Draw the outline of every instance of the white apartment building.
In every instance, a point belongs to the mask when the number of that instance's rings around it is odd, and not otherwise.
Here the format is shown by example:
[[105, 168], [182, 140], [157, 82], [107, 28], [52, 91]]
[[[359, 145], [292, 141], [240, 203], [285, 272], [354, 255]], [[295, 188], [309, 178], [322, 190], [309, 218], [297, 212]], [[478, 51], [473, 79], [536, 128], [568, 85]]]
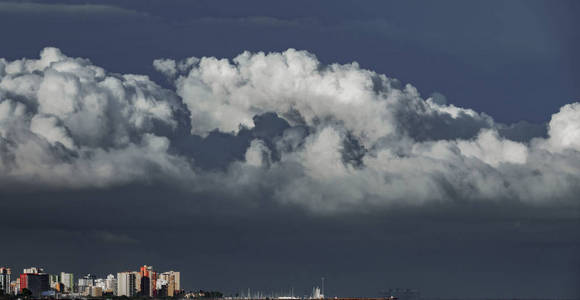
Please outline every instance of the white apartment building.
[[73, 292], [74, 288], [74, 277], [72, 273], [68, 273], [62, 272], [60, 274], [60, 283], [64, 285], [64, 292], [70, 293]]
[[132, 272], [122, 272], [117, 274], [117, 296], [125, 296], [130, 297], [135, 295], [136, 293], [136, 281], [135, 274]]
[[115, 295], [117, 295], [117, 280], [113, 274], [109, 274], [105, 280], [105, 286], [104, 291], [108, 293], [112, 293]]

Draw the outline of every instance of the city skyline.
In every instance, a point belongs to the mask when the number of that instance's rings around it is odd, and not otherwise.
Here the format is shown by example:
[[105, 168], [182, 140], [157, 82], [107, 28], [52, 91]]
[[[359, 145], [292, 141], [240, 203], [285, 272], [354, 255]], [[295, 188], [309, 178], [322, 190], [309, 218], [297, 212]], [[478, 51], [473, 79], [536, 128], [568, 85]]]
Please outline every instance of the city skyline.
[[[50, 272], [41, 267], [25, 267], [21, 273], [12, 272], [12, 268], [6, 266], [0, 267], [0, 295], [27, 295], [22, 290], [29, 289], [33, 298], [52, 297], [62, 298], [81, 297], [92, 297], [96, 298], [116, 296], [161, 298], [166, 297], [187, 297], [196, 293], [201, 294], [204, 289], [186, 289], [181, 286], [181, 272], [175, 271], [156, 272], [152, 266], [143, 265], [137, 270], [128, 270], [110, 273], [100, 276], [87, 272], [78, 275], [78, 278], [74, 273], [62, 272]], [[270, 288], [266, 292], [250, 288], [238, 290], [234, 292], [222, 293], [225, 291], [213, 291], [227, 298], [246, 299], [326, 299], [324, 285], [325, 277], [320, 277], [320, 285], [314, 285], [310, 294], [294, 294], [294, 287], [277, 291]], [[43, 279], [31, 280], [30, 276], [42, 276]]]
[[42, 267], [32, 267], [24, 268], [22, 273], [14, 273], [15, 277], [11, 278], [12, 270], [8, 267], [0, 267], [0, 295], [30, 296], [34, 298], [57, 297], [73, 298], [78, 297], [107, 297], [115, 296], [160, 298], [165, 297], [185, 297], [185, 292], [181, 286], [181, 273], [177, 271], [171, 271], [157, 272], [152, 266], [144, 265], [137, 270], [122, 271], [108, 274], [102, 277], [98, 277], [90, 273], [84, 273], [75, 280], [74, 273], [61, 272], [55, 273], [48, 272]]
[[[570, 0], [466, 0], [363, 0], [281, 0], [0, 0], [0, 264], [11, 264], [13, 271], [36, 266], [73, 273], [77, 276], [99, 273], [99, 285], [106, 284], [106, 275], [132, 270], [139, 274], [122, 273], [124, 291], [141, 284], [149, 294], [171, 279], [154, 272], [161, 270], [180, 270], [182, 286], [229, 293], [280, 290], [312, 295], [324, 276], [326, 294], [344, 297], [383, 297], [386, 290], [418, 290], [422, 298], [580, 298], [580, 59], [580, 1]], [[33, 286], [47, 278], [30, 275]], [[156, 269], [136, 269], [146, 263]], [[48, 280], [56, 283], [56, 271]]]

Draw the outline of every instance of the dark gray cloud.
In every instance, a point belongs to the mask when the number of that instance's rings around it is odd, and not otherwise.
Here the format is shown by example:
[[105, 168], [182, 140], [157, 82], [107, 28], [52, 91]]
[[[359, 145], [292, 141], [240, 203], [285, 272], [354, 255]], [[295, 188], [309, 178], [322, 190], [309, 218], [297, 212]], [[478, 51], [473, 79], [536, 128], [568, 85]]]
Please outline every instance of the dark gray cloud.
[[[17, 269], [30, 265], [44, 265], [49, 272], [70, 271], [80, 274], [87, 272], [103, 275], [149, 263], [160, 269], [181, 269], [185, 285], [190, 288], [216, 288], [229, 292], [259, 288], [277, 291], [294, 287], [295, 292], [301, 294], [319, 282], [320, 275], [327, 277], [327, 290], [330, 295], [377, 296], [388, 287], [411, 286], [420, 288], [426, 296], [458, 296], [469, 295], [507, 297], [548, 297], [554, 294], [571, 297], [577, 295], [576, 284], [578, 277], [578, 214], [568, 209], [538, 208], [523, 206], [517, 203], [485, 203], [477, 205], [466, 203], [429, 205], [419, 208], [401, 208], [361, 215], [310, 217], [295, 209], [261, 207], [232, 213], [232, 205], [215, 203], [212, 195], [176, 193], [171, 186], [135, 186], [102, 190], [17, 194], [2, 192], [1, 197], [12, 201], [0, 201], [0, 210], [13, 212], [0, 220], [3, 228], [11, 228], [3, 235], [9, 242], [3, 252], [3, 258]], [[236, 198], [242, 202], [245, 195]]]

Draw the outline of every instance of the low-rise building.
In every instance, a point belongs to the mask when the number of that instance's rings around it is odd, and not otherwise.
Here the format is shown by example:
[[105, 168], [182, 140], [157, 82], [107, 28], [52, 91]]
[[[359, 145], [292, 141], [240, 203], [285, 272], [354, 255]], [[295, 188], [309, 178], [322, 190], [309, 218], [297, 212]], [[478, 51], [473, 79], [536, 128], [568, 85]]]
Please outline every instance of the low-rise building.
[[92, 286], [91, 288], [90, 286], [90, 291], [89, 296], [94, 297], [102, 297], [103, 295], [103, 289], [101, 287], [97, 286]]

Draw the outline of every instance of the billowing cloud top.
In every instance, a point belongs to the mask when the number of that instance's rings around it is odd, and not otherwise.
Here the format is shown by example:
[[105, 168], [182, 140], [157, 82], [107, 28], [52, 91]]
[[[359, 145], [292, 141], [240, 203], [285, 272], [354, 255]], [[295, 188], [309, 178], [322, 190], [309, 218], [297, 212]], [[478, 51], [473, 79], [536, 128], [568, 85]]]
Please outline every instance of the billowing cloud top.
[[[553, 115], [548, 126], [548, 136], [522, 141], [510, 140], [501, 133], [503, 126], [485, 114], [447, 104], [443, 95], [436, 94], [424, 100], [413, 86], [359, 67], [357, 63], [322, 65], [311, 53], [290, 49], [282, 53], [243, 53], [231, 61], [212, 57], [192, 58], [181, 61], [158, 59], [153, 65], [175, 82], [175, 90], [164, 89], [145, 76], [111, 74], [83, 59], [66, 57], [56, 48], [45, 48], [38, 59], [0, 60], [0, 182], [40, 188], [82, 188], [141, 183], [163, 182], [187, 187], [192, 192], [216, 193], [233, 201], [242, 193], [256, 195], [268, 201], [299, 205], [317, 212], [364, 210], [396, 204], [418, 204], [434, 201], [464, 200], [481, 201], [516, 201], [533, 204], [577, 203], [574, 195], [580, 191], [580, 103], [569, 104]], [[227, 161], [225, 169], [201, 168], [194, 151], [187, 151], [177, 146], [196, 136], [202, 145], [213, 132], [233, 137], [256, 126], [256, 118], [272, 112], [287, 124], [264, 136], [254, 135], [241, 156]]]

